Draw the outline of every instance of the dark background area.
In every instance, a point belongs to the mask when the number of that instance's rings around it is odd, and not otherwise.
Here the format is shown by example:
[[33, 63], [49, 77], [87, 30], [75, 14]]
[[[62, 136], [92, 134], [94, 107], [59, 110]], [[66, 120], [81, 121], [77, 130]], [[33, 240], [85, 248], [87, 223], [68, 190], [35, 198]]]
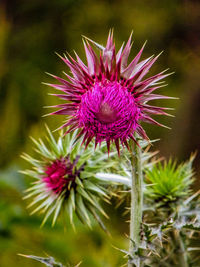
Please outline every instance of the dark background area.
[[[68, 224], [64, 231], [61, 220], [53, 230], [48, 224], [40, 230], [41, 216], [30, 217], [21, 198], [29, 180], [17, 172], [25, 166], [19, 155], [24, 151], [32, 154], [32, 146], [29, 136], [38, 137], [44, 137], [44, 125], [46, 121], [51, 129], [57, 128], [64, 118], [41, 118], [46, 113], [50, 111], [42, 108], [59, 102], [53, 97], [47, 94], [53, 91], [40, 82], [50, 82], [51, 78], [46, 75], [45, 71], [63, 76], [60, 72], [68, 70], [54, 52], [61, 54], [67, 51], [73, 55], [73, 49], [85, 60], [84, 52], [81, 38], [82, 34], [100, 43], [105, 44], [109, 29], [113, 27], [117, 49], [122, 42], [127, 40], [132, 30], [134, 43], [131, 58], [135, 55], [146, 40], [148, 40], [144, 53], [143, 58], [156, 54], [163, 50], [165, 51], [152, 69], [151, 75], [168, 68], [176, 73], [166, 79], [168, 86], [162, 89], [160, 93], [180, 98], [179, 100], [157, 101], [158, 104], [175, 108], [172, 113], [176, 118], [158, 118], [158, 121], [169, 126], [171, 130], [164, 129], [155, 126], [143, 125], [151, 139], [158, 138], [162, 139], [151, 149], [159, 149], [161, 155], [167, 158], [173, 156], [179, 161], [187, 159], [192, 151], [199, 150], [200, 144], [200, 50], [200, 1], [160, 0], [111, 1], [85, 0], [59, 0], [55, 1], [39, 0], [14, 0], [10, 1], [0, 0], [0, 7], [0, 263], [0, 267], [21, 266], [41, 266], [39, 263], [24, 259], [15, 254], [19, 253], [41, 255], [49, 254], [56, 257], [65, 263], [69, 262], [73, 266], [83, 259], [83, 266], [101, 266], [108, 267], [119, 266], [123, 263], [122, 254], [110, 245], [126, 248], [128, 243], [123, 233], [128, 232], [128, 224], [124, 223], [125, 219], [122, 215], [122, 210], [112, 211], [111, 220], [106, 222], [113, 236], [109, 238], [95, 225], [93, 232], [78, 223], [76, 234]], [[195, 161], [195, 167], [198, 187], [199, 183], [200, 156], [199, 151]]]

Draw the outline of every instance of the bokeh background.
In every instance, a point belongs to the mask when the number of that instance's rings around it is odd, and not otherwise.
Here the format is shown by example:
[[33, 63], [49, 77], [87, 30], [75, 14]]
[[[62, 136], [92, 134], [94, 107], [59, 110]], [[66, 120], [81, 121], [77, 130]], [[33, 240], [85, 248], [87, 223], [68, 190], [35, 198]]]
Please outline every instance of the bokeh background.
[[[165, 50], [152, 70], [151, 75], [166, 68], [176, 72], [167, 79], [168, 87], [160, 91], [165, 94], [181, 98], [177, 100], [163, 101], [161, 104], [176, 108], [173, 112], [176, 118], [159, 118], [159, 121], [171, 127], [171, 131], [154, 126], [145, 126], [151, 139], [156, 138], [162, 138], [152, 149], [159, 149], [161, 155], [167, 158], [173, 156], [179, 161], [187, 159], [192, 151], [199, 150], [200, 146], [200, 16], [200, 1], [190, 0], [100, 0], [51, 0], [0, 0], [0, 7], [0, 263], [0, 267], [21, 266], [40, 266], [42, 264], [17, 256], [17, 253], [31, 254], [43, 256], [47, 254], [54, 256], [65, 264], [73, 266], [82, 260], [82, 266], [103, 267], [121, 266], [125, 262], [122, 254], [112, 246], [126, 249], [128, 245], [125, 235], [128, 231], [128, 224], [124, 221], [128, 218], [122, 216], [123, 208], [115, 210], [111, 207], [106, 207], [112, 219], [106, 223], [111, 232], [111, 237], [107, 237], [96, 224], [92, 231], [77, 222], [76, 234], [68, 223], [63, 231], [62, 220], [52, 229], [49, 223], [40, 230], [41, 216], [29, 216], [22, 199], [23, 191], [31, 180], [19, 174], [18, 170], [24, 168], [26, 164], [18, 157], [22, 151], [32, 153], [31, 142], [28, 136], [39, 137], [44, 136], [44, 122], [52, 129], [58, 128], [64, 118], [41, 118], [48, 111], [42, 107], [56, 103], [54, 97], [48, 95], [51, 90], [40, 82], [50, 82], [51, 78], [46, 75], [45, 71], [60, 75], [63, 70], [67, 71], [66, 67], [56, 55], [55, 51], [61, 54], [67, 51], [72, 54], [75, 49], [83, 59], [84, 53], [81, 38], [82, 34], [104, 44], [110, 27], [114, 29], [116, 45], [119, 49], [121, 42], [127, 40], [132, 30], [134, 31], [134, 42], [132, 54], [133, 57], [146, 40], [148, 40], [143, 57]], [[195, 163], [197, 181], [195, 186], [199, 186], [199, 151]]]

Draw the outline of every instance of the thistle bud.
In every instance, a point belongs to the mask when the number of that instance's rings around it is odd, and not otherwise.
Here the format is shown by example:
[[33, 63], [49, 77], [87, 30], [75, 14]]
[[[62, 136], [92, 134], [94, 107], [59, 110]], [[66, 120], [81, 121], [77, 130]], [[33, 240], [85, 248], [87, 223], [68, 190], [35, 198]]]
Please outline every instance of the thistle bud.
[[[35, 207], [31, 214], [38, 212], [45, 214], [43, 222], [43, 225], [52, 214], [53, 218], [52, 224], [54, 225], [61, 210], [65, 210], [69, 216], [72, 224], [74, 215], [75, 213], [80, 220], [90, 226], [91, 224], [91, 214], [95, 217], [102, 226], [104, 226], [98, 214], [100, 213], [106, 217], [107, 216], [100, 204], [100, 198], [108, 202], [109, 195], [104, 185], [110, 183], [110, 181], [102, 180], [95, 174], [104, 170], [104, 173], [114, 166], [116, 162], [113, 158], [118, 153], [116, 152], [111, 153], [109, 159], [104, 153], [103, 148], [96, 149], [94, 156], [94, 145], [90, 144], [86, 151], [81, 145], [81, 140], [76, 141], [75, 137], [77, 133], [63, 136], [62, 130], [57, 141], [47, 127], [48, 134], [45, 142], [32, 139], [36, 147], [38, 158], [35, 159], [25, 153], [21, 156], [30, 163], [33, 167], [32, 169], [23, 171], [23, 173], [28, 175], [35, 179], [31, 187], [27, 189], [25, 198], [31, 198], [33, 199], [31, 203], [28, 207]], [[102, 146], [105, 147], [106, 143]]]

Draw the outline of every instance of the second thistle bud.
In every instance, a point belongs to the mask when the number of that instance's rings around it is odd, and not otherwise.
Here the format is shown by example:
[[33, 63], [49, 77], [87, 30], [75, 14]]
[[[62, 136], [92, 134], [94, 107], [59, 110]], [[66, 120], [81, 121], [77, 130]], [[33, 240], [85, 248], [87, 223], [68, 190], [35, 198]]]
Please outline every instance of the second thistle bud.
[[53, 214], [53, 225], [54, 225], [61, 210], [65, 210], [69, 217], [72, 224], [74, 213], [84, 223], [91, 225], [91, 215], [97, 219], [99, 223], [103, 226], [103, 224], [98, 214], [100, 213], [107, 217], [107, 216], [100, 204], [101, 199], [108, 201], [109, 195], [104, 185], [109, 182], [103, 181], [96, 176], [96, 173], [99, 172], [108, 170], [115, 165], [116, 162], [112, 156], [117, 155], [117, 152], [111, 153], [110, 158], [106, 158], [103, 150], [97, 149], [94, 156], [94, 145], [90, 145], [86, 151], [81, 145], [81, 140], [76, 143], [75, 135], [69, 134], [63, 137], [61, 131], [61, 136], [56, 140], [47, 127], [48, 134], [46, 144], [41, 140], [38, 141], [33, 138], [39, 158], [35, 159], [24, 153], [22, 157], [30, 163], [34, 167], [31, 169], [23, 171], [23, 173], [28, 175], [35, 179], [30, 188], [26, 190], [27, 194], [24, 198], [31, 198], [33, 199], [29, 207], [36, 206], [32, 213], [39, 212], [45, 214], [43, 224]]

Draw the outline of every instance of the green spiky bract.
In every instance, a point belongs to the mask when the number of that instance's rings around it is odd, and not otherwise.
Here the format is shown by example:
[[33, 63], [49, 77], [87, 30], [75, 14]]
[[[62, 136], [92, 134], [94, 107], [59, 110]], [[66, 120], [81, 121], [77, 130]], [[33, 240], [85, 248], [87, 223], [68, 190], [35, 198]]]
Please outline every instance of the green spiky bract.
[[[76, 132], [63, 136], [62, 130], [57, 140], [54, 137], [48, 127], [46, 127], [48, 132], [45, 143], [40, 138], [38, 141], [32, 138], [35, 145], [35, 150], [39, 158], [35, 159], [27, 154], [23, 154], [22, 157], [32, 165], [32, 168], [21, 172], [35, 179], [30, 188], [27, 189], [25, 198], [32, 198], [32, 201], [28, 207], [35, 207], [31, 214], [38, 212], [44, 214], [42, 225], [46, 222], [49, 217], [53, 215], [52, 225], [54, 225], [61, 211], [62, 210], [66, 212], [70, 218], [70, 222], [74, 225], [74, 212], [83, 224], [84, 223], [91, 227], [91, 214], [96, 219], [103, 228], [105, 228], [99, 216], [101, 214], [108, 217], [101, 206], [99, 200], [102, 199], [109, 202], [109, 195], [104, 186], [106, 183], [110, 183], [110, 181], [103, 180], [95, 176], [96, 172], [105, 172], [116, 165], [115, 155], [117, 159], [117, 152], [111, 152], [109, 159], [105, 152], [104, 154], [105, 143], [101, 149], [97, 148], [94, 153], [94, 145], [90, 144], [86, 151], [81, 145], [81, 140], [77, 141], [75, 138], [77, 134]], [[47, 190], [46, 185], [43, 180], [45, 173], [45, 167], [57, 160], [67, 157], [73, 162], [76, 161], [74, 168], [81, 169], [79, 168], [83, 167], [78, 178], [78, 175], [75, 180], [75, 186], [73, 186], [69, 183], [67, 188], [60, 193], [56, 194], [50, 190]], [[66, 174], [66, 179], [68, 179]]]
[[170, 161], [159, 162], [155, 165], [154, 165], [152, 169], [145, 169], [146, 175], [146, 183], [151, 185], [146, 187], [146, 193], [152, 200], [161, 201], [166, 203], [167, 202], [175, 201], [188, 195], [190, 191], [190, 186], [194, 180], [193, 175], [194, 175], [192, 165], [194, 159], [194, 155], [192, 155], [189, 160], [179, 165], [177, 165], [176, 161], [168, 160]]

